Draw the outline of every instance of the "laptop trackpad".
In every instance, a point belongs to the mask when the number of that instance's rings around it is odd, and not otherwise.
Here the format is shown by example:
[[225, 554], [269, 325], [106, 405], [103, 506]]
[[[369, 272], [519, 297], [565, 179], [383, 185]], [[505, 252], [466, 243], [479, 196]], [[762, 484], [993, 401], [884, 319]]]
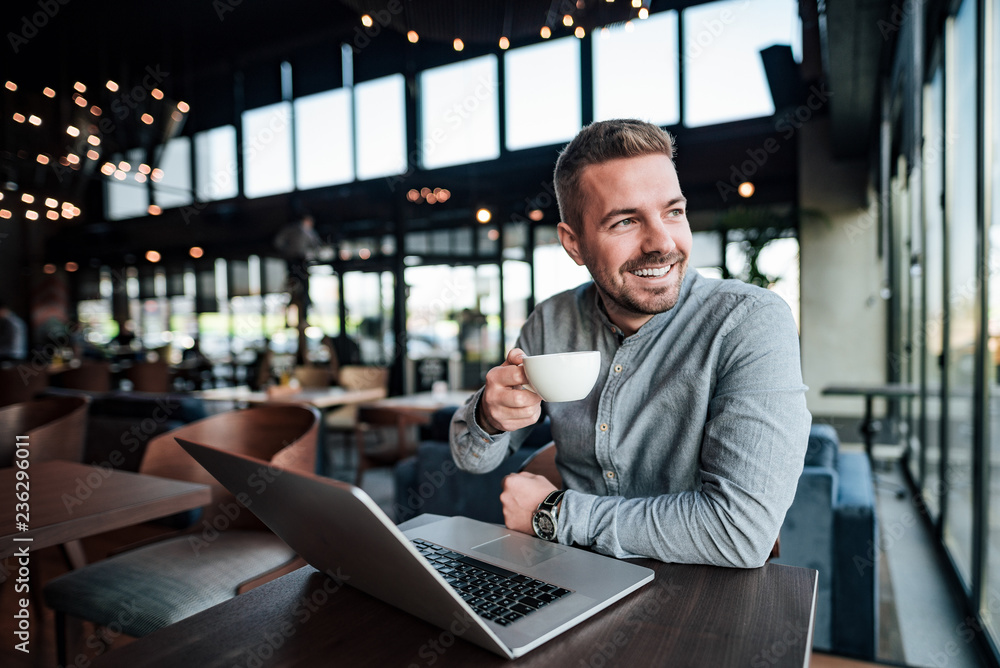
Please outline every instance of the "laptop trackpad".
[[474, 547], [472, 550], [516, 564], [526, 567], [532, 567], [564, 552], [564, 548], [538, 540], [533, 540], [528, 537], [515, 534], [510, 534]]

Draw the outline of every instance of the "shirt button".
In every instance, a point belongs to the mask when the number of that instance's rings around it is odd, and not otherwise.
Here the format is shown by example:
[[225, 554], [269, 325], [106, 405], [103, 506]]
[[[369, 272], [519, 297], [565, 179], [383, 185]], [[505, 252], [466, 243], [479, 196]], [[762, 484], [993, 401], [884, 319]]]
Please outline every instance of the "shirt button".
[[621, 372], [623, 368], [621, 364], [617, 364], [614, 368], [615, 373], [621, 373]]
[[608, 429], [608, 424], [606, 423], [602, 423], [599, 427], [602, 432], [607, 431]]
[[615, 473], [612, 471], [607, 471], [606, 474], [607, 478], [612, 479], [615, 477]]

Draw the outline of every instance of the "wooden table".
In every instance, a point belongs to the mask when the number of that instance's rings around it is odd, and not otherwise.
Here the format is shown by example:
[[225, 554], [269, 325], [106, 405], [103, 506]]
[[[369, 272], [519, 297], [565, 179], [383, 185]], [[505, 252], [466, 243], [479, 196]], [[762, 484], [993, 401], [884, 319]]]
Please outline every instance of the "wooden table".
[[[807, 664], [811, 651], [817, 584], [816, 570], [773, 564], [749, 570], [663, 563], [646, 559], [635, 561], [657, 572], [653, 582], [516, 661], [517, 666], [626, 666], [630, 668], [655, 665], [800, 667]], [[341, 586], [309, 566], [101, 656], [94, 664], [103, 668], [189, 665], [202, 667], [243, 665], [286, 666], [508, 666], [512, 663], [348, 586]]]
[[31, 465], [27, 470], [29, 475], [30, 511], [27, 531], [18, 531], [15, 503], [16, 466], [0, 470], [0, 559], [8, 557], [21, 547], [28, 546], [30, 550], [66, 543], [103, 532], [128, 526], [206, 505], [212, 501], [209, 486], [71, 462], [54, 460]]
[[237, 387], [217, 388], [192, 393], [197, 397], [208, 400], [228, 401], [251, 404], [274, 403], [306, 403], [322, 410], [350, 404], [358, 404], [383, 399], [387, 392], [382, 388], [376, 388], [360, 390], [349, 390], [339, 387], [333, 387], [321, 389], [303, 389], [296, 391], [277, 391], [270, 393], [263, 391], [251, 391], [246, 385]]
[[411, 442], [408, 434], [412, 427], [430, 424], [434, 413], [441, 408], [464, 404], [474, 392], [468, 391], [449, 391], [442, 393], [427, 392], [384, 398], [374, 401], [369, 401], [359, 405], [358, 422], [372, 426], [382, 426], [395, 427], [397, 432], [397, 448], [393, 458], [398, 462], [416, 450], [416, 444]]

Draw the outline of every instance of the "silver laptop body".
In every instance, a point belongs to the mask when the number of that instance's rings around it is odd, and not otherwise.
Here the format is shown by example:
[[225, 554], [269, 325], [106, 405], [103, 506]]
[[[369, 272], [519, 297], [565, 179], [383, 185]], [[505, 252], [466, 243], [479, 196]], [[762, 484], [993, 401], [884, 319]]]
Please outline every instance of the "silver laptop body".
[[[651, 581], [655, 574], [649, 569], [580, 549], [546, 542], [499, 526], [462, 517], [446, 518], [402, 533], [365, 492], [353, 485], [319, 476], [273, 468], [269, 463], [177, 438], [182, 447], [307, 562], [320, 571], [342, 577], [347, 584], [508, 659], [519, 657]], [[513, 622], [498, 623], [479, 616], [419, 551], [414, 540], [440, 547], [439, 551], [460, 555], [471, 563], [484, 562], [498, 573], [512, 572], [542, 581], [568, 593]]]

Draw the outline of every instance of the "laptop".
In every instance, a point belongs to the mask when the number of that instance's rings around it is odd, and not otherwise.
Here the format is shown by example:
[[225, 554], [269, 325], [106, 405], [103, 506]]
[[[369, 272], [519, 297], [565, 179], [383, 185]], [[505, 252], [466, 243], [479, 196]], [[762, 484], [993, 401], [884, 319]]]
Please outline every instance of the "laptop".
[[314, 475], [275, 468], [267, 462], [177, 438], [183, 448], [308, 563], [320, 571], [344, 579], [347, 584], [497, 654], [512, 659], [527, 653], [653, 580], [654, 574], [650, 569], [577, 548], [551, 543], [496, 525], [461, 517], [445, 518], [402, 532], [364, 491], [350, 484]]

